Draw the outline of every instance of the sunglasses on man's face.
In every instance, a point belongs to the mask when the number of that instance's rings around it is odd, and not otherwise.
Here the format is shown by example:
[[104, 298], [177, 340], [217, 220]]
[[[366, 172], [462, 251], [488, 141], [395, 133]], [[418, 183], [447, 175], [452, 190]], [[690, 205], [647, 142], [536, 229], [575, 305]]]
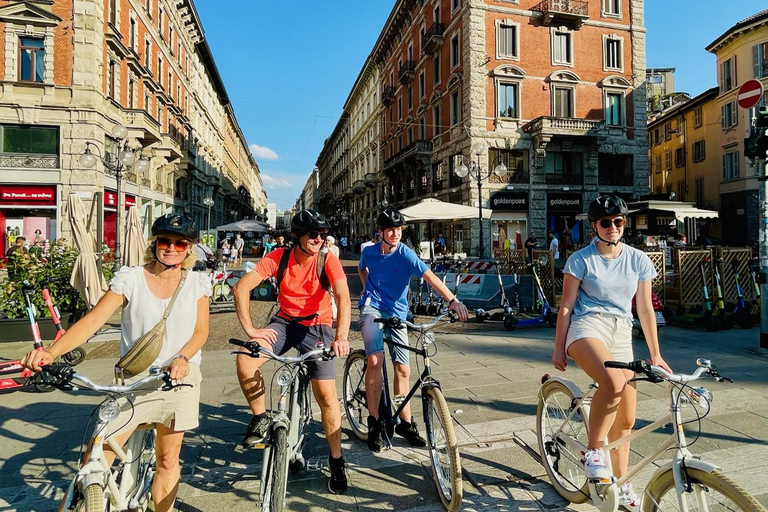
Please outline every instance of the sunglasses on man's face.
[[190, 242], [186, 240], [181, 239], [174, 242], [167, 238], [164, 237], [156, 239], [156, 246], [157, 250], [165, 251], [168, 250], [171, 245], [174, 245], [175, 249], [179, 252], [187, 251], [185, 250], [190, 246]]
[[623, 227], [625, 223], [625, 219], [622, 217], [616, 217], [618, 218], [610, 219], [606, 218], [600, 219], [599, 224], [603, 229], [608, 229], [612, 224], [618, 228]]
[[315, 231], [311, 231], [307, 233], [310, 240], [316, 240], [319, 236], [322, 240], [326, 240], [328, 233], [326, 232]]

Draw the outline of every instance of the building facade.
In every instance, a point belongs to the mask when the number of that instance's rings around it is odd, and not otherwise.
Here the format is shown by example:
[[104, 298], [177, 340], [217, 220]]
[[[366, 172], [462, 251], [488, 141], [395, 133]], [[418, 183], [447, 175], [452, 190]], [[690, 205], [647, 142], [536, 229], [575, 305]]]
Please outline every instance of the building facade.
[[[379, 73], [382, 173], [378, 198], [401, 208], [432, 197], [451, 203], [485, 207], [492, 211], [492, 221], [483, 221], [484, 256], [502, 247], [505, 238], [515, 241], [534, 230], [541, 238], [547, 230], [571, 230], [574, 242], [582, 241], [586, 231], [576, 216], [597, 193], [614, 192], [630, 197], [647, 193], [646, 113], [643, 11], [642, 1], [536, 1], [397, 0], [370, 56]], [[419, 225], [418, 239], [443, 233], [452, 251], [478, 254], [480, 232], [478, 219]], [[469, 177], [459, 178], [455, 171], [462, 162], [470, 169]], [[492, 172], [501, 164], [508, 170], [500, 176]]]
[[[70, 237], [69, 227], [61, 212], [70, 192], [79, 195], [92, 215], [103, 216], [104, 230], [98, 234], [108, 246], [114, 246], [117, 208], [139, 207], [146, 234], [155, 216], [171, 211], [184, 211], [194, 216], [202, 229], [208, 213], [202, 199], [210, 195], [214, 200], [212, 224], [228, 219], [229, 211], [251, 214], [264, 199], [257, 168], [236, 121], [191, 0], [66, 0], [53, 2], [44, 0], [21, 2], [0, 1], [0, 43], [6, 64], [0, 70], [0, 123], [3, 135], [0, 150], [0, 229], [24, 235], [39, 228], [45, 238]], [[147, 170], [138, 174], [131, 166], [121, 167], [122, 192], [118, 198], [114, 164], [124, 143], [151, 162]], [[78, 161], [87, 148], [108, 164], [85, 170]], [[127, 127], [127, 137], [121, 141], [112, 135], [115, 125]]]

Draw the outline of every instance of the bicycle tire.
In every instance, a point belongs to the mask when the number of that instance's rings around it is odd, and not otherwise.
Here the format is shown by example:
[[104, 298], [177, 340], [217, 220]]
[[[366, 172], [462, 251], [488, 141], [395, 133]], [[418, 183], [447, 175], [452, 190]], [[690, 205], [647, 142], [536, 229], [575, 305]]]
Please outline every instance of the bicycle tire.
[[[706, 497], [709, 504], [708, 510], [726, 510], [730, 511], [739, 510], [746, 512], [765, 512], [765, 508], [752, 496], [719, 470], [715, 470], [710, 473], [694, 468], [687, 468], [686, 471], [690, 480], [694, 487], [694, 493], [685, 493], [684, 498], [690, 500], [689, 510], [701, 510], [697, 501], [697, 493], [702, 492], [702, 497]], [[641, 506], [642, 512], [658, 512], [671, 509], [678, 510], [679, 506], [673, 471], [669, 469], [652, 480], [648, 485], [643, 495]]]
[[365, 385], [365, 373], [367, 366], [365, 352], [359, 349], [351, 352], [347, 357], [344, 368], [343, 379], [343, 407], [348, 422], [355, 436], [362, 441], [367, 441], [368, 435], [367, 418], [368, 414], [367, 399]]
[[267, 491], [268, 495], [265, 494], [265, 504], [264, 512], [282, 512], [285, 508], [285, 499], [287, 487], [288, 467], [288, 453], [287, 428], [280, 426], [273, 430], [268, 465], [269, 469], [267, 475], [268, 481], [262, 484], [268, 486]]
[[61, 356], [62, 360], [66, 363], [71, 366], [75, 366], [79, 364], [86, 359], [86, 353], [84, 349], [80, 347], [77, 347], [66, 353]]
[[424, 397], [424, 418], [434, 482], [444, 506], [450, 512], [458, 511], [463, 498], [462, 473], [457, 439], [448, 406], [440, 389], [436, 387], [426, 389]]
[[[585, 503], [589, 498], [589, 490], [581, 459], [581, 454], [569, 453], [563, 443], [556, 442], [551, 434], [562, 426], [569, 413], [575, 397], [569, 388], [559, 381], [551, 380], [543, 385], [539, 397], [536, 422], [539, 451], [541, 462], [555, 490], [566, 500], [573, 503]], [[586, 447], [588, 438], [587, 425], [580, 410], [571, 419], [568, 426], [564, 427], [562, 431], [576, 437]]]
[[90, 484], [83, 491], [83, 499], [75, 508], [75, 512], [104, 512], [107, 510], [104, 498], [103, 489], [97, 484]]

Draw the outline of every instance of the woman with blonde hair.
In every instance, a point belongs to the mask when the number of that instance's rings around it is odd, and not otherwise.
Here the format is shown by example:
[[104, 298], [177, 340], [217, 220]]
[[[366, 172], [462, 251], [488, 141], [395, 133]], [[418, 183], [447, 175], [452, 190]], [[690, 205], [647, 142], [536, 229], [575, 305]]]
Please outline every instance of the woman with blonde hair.
[[[192, 387], [180, 387], [171, 392], [157, 390], [131, 396], [133, 407], [126, 401], [119, 416], [108, 425], [107, 432], [119, 445], [123, 445], [139, 424], [155, 424], [157, 468], [152, 488], [155, 512], [172, 511], [180, 478], [179, 456], [184, 433], [198, 426], [201, 375], [200, 370], [201, 348], [208, 338], [210, 282], [205, 273], [189, 272], [197, 260], [192, 244], [197, 238], [197, 230], [193, 220], [181, 214], [165, 214], [154, 221], [143, 267], [122, 267], [110, 282], [110, 288], [94, 308], [67, 331], [57, 343], [42, 351], [30, 351], [22, 361], [25, 367], [37, 371], [64, 353], [82, 344], [102, 326], [119, 307], [123, 306], [121, 321], [121, 355], [125, 355], [138, 340], [157, 325], [170, 305], [160, 353], [150, 366], [167, 367], [173, 380], [180, 380]], [[132, 381], [146, 377], [148, 369], [127, 380]], [[110, 462], [115, 459], [105, 446], [105, 454]], [[178, 287], [179, 293], [172, 299]]]

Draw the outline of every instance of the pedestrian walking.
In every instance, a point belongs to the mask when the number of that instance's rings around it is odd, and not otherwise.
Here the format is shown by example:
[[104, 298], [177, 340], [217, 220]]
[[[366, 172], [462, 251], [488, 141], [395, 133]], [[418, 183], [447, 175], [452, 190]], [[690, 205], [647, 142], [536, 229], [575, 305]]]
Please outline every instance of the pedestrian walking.
[[234, 251], [233, 258], [233, 262], [242, 264], [243, 258], [244, 245], [244, 241], [241, 237], [240, 233], [237, 233], [233, 242], [233, 247]]
[[347, 256], [348, 241], [347, 236], [343, 235], [340, 239], [341, 251], [343, 257]]

